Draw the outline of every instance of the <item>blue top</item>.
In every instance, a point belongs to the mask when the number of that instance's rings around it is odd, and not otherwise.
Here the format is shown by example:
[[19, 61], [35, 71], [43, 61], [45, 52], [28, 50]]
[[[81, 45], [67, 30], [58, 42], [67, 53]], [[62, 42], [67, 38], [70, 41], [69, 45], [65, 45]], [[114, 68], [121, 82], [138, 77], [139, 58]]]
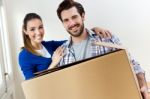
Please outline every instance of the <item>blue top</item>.
[[[20, 52], [19, 57], [19, 62], [21, 69], [22, 70], [26, 80], [34, 77], [35, 76], [34, 73], [37, 72], [48, 69], [48, 68], [52, 61], [51, 57], [49, 58], [44, 57], [35, 55], [36, 54], [33, 54], [26, 49], [25, 48]], [[47, 50], [52, 57], [53, 53], [57, 48], [58, 47], [62, 45], [65, 41], [43, 41], [42, 44]]]

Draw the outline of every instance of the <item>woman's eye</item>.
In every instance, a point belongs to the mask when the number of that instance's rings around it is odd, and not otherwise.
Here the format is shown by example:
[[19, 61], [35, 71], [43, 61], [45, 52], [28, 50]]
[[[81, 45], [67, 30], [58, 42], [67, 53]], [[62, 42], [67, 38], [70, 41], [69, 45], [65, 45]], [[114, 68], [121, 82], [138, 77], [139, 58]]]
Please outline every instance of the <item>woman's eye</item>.
[[34, 31], [36, 29], [33, 28], [31, 29], [30, 30], [30, 31]]

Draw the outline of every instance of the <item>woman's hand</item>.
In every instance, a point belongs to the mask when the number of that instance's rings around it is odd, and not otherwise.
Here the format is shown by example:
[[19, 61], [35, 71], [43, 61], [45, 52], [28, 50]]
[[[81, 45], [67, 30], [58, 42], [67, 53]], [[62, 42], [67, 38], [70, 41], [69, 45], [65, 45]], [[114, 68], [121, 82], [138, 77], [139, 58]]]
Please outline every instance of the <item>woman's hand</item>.
[[53, 54], [52, 58], [52, 62], [48, 69], [49, 69], [53, 68], [57, 66], [61, 59], [64, 55], [63, 50], [64, 52], [64, 48], [60, 46], [60, 47], [57, 48]]
[[111, 32], [102, 28], [98, 27], [95, 27], [91, 29], [98, 35], [103, 38], [110, 39], [112, 36]]

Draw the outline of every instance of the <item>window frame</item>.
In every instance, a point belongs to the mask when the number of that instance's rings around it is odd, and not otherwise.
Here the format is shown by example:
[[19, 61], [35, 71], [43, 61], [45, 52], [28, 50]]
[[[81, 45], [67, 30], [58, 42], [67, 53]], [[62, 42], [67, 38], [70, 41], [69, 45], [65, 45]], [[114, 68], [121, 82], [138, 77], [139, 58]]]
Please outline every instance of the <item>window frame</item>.
[[8, 97], [12, 97], [10, 98], [15, 99], [15, 83], [13, 70], [12, 63], [12, 58], [10, 46], [10, 41], [9, 37], [10, 38], [8, 30], [7, 18], [6, 14], [7, 16], [6, 6], [6, 2], [4, 0], [0, 0], [0, 67], [1, 71], [0, 69], [0, 74], [2, 74], [2, 86], [0, 88], [0, 99], [7, 99]]
[[[1, 35], [0, 36], [0, 73], [2, 80], [1, 78], [2, 82], [0, 85], [0, 99], [7, 90], [6, 84], [5, 73], [4, 67], [3, 56], [2, 46], [1, 42], [2, 40], [1, 39]], [[1, 29], [0, 28], [0, 33], [1, 33]], [[0, 24], [1, 24], [1, 23], [0, 22]]]

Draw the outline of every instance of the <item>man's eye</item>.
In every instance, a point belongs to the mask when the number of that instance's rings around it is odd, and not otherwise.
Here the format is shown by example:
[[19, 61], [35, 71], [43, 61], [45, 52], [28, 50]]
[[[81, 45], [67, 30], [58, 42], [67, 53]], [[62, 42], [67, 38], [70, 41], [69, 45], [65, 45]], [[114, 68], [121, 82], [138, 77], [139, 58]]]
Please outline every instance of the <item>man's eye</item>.
[[64, 19], [64, 22], [68, 22], [68, 19]]
[[43, 29], [43, 26], [40, 26], [39, 29]]
[[79, 16], [73, 16], [72, 19], [75, 19]]

